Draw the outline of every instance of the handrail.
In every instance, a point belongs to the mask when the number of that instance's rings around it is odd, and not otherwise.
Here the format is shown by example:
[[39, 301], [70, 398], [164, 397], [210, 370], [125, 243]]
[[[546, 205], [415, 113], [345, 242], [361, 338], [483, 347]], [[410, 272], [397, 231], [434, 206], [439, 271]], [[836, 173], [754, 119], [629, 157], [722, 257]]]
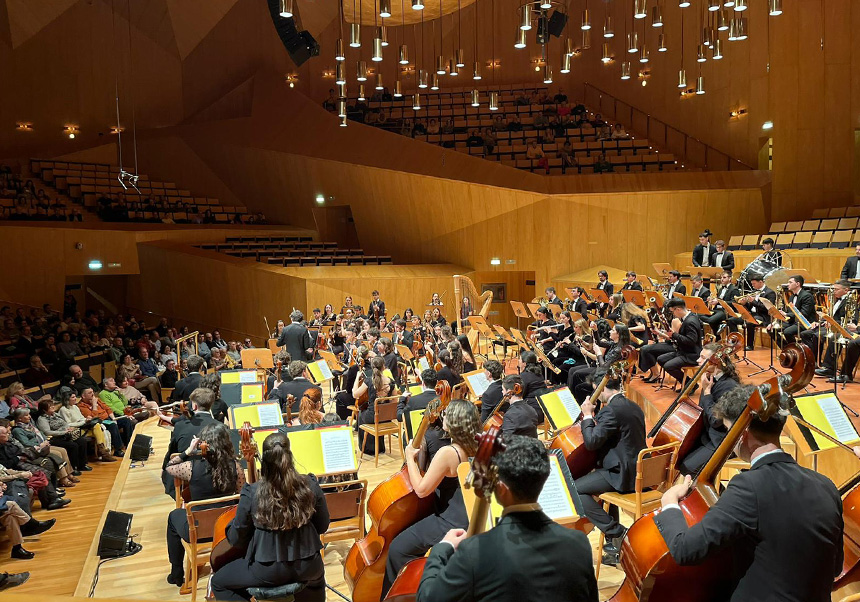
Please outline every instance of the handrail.
[[[624, 105], [623, 112], [629, 116], [627, 125], [633, 130], [642, 133], [642, 128], [636, 126], [644, 120], [644, 136], [650, 141], [662, 129], [662, 140], [658, 135], [656, 142], [669, 152], [684, 157], [685, 161], [707, 170], [717, 171], [752, 170], [756, 168], [728, 155], [710, 145], [671, 126], [588, 82], [583, 82], [583, 99], [586, 106], [596, 107], [597, 111], [613, 119], [620, 120], [619, 111], [619, 104]], [[589, 102], [589, 89], [597, 93], [597, 103]], [[604, 96], [612, 103], [604, 104]], [[670, 140], [670, 131], [676, 133]], [[610, 114], [607, 109], [612, 109]]]

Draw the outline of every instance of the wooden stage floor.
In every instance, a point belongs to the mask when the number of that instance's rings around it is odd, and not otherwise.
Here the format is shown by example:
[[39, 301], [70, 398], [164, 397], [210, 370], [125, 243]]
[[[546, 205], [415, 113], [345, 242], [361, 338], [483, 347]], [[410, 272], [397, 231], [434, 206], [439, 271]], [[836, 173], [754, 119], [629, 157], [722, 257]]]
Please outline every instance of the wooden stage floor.
[[[94, 545], [100, 530], [102, 511], [112, 509], [134, 514], [131, 532], [143, 546], [142, 551], [129, 558], [109, 561], [100, 566], [98, 583], [94, 591], [94, 598], [120, 598], [134, 600], [189, 600], [191, 596], [180, 596], [177, 587], [168, 584], [165, 579], [169, 569], [166, 552], [165, 529], [167, 515], [174, 506], [173, 500], [164, 494], [160, 478], [160, 465], [169, 440], [169, 432], [150, 421], [140, 426], [140, 432], [153, 437], [154, 455], [145, 465], [131, 466], [128, 460], [106, 465], [96, 463], [94, 472], [86, 474], [79, 486], [68, 491], [74, 502], [66, 509], [51, 513], [37, 510], [36, 518], [58, 517], [58, 526], [35, 541], [29, 540], [24, 545], [39, 554], [34, 561], [3, 561], [1, 569], [13, 572], [29, 570], [32, 578], [26, 585], [8, 592], [13, 599], [18, 593], [31, 598], [35, 593], [41, 599], [68, 596], [87, 597], [96, 563]], [[634, 377], [629, 396], [643, 405], [649, 427], [676, 395], [669, 388], [658, 391]], [[329, 584], [348, 597], [349, 592], [343, 581], [341, 564], [352, 542], [330, 543], [325, 552], [326, 577]], [[360, 466], [359, 477], [368, 479], [371, 489], [400, 468], [402, 461], [397, 451], [381, 455], [378, 469], [366, 456]], [[610, 598], [625, 576], [620, 570], [602, 567], [599, 584], [601, 601]], [[835, 450], [826, 464], [838, 472], [850, 474], [860, 468], [860, 463], [846, 452]], [[840, 399], [850, 407], [860, 412], [860, 384], [850, 384], [844, 389], [838, 389]], [[768, 373], [747, 377], [754, 368], [740, 366], [743, 380], [756, 384], [770, 377]], [[769, 362], [768, 350], [751, 352], [750, 359], [765, 367]], [[813, 383], [819, 392], [833, 388], [824, 379], [816, 378]], [[8, 559], [9, 545], [5, 540], [0, 546], [0, 555]], [[198, 599], [203, 600], [206, 578], [199, 580]], [[596, 529], [589, 537], [596, 555], [598, 536]], [[329, 590], [328, 600], [341, 600]], [[860, 420], [853, 418], [855, 425], [860, 429]], [[630, 518], [622, 520], [629, 525]]]

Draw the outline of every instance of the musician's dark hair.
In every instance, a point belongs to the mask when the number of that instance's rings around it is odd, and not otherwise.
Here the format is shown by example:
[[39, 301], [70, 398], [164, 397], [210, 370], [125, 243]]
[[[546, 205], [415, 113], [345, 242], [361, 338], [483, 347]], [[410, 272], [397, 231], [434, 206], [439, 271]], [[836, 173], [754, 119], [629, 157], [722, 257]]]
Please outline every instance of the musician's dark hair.
[[691, 280], [696, 281], [702, 281], [703, 279], [703, 277], [701, 273], [697, 273], [691, 277]]
[[189, 394], [189, 401], [193, 403], [198, 410], [206, 411], [210, 411], [215, 399], [214, 392], [210, 389], [199, 387]]
[[543, 377], [543, 372], [537, 362], [537, 355], [532, 351], [525, 351], [521, 353], [521, 361], [526, 365], [521, 372], [530, 372], [539, 376]]
[[536, 311], [536, 313], [539, 313], [545, 315], [549, 317], [551, 314], [550, 310], [548, 308], [541, 306]]
[[626, 271], [626, 276], [631, 276], [636, 277], [636, 275], [637, 275], [635, 271], [628, 271], [627, 273]]
[[[723, 356], [720, 367], [725, 376], [724, 377], [739, 383], [740, 381], [740, 377], [729, 353]], [[713, 354], [720, 350], [722, 344], [715, 342], [704, 345], [703, 349], [709, 351]]]
[[195, 354], [189, 356], [186, 361], [186, 364], [189, 372], [199, 372], [205, 364], [205, 362], [201, 356]]
[[608, 378], [606, 386], [605, 384], [605, 389], [616, 391], [620, 391], [622, 388], [622, 379], [618, 378]]
[[405, 328], [407, 324], [406, 320], [402, 318], [400, 318], [395, 321], [395, 325], [401, 327], [401, 328]]
[[767, 238], [762, 239], [759, 245], [763, 245], [768, 244], [772, 246], [774, 245], [774, 239], [770, 237], [765, 237]]
[[288, 371], [290, 375], [293, 379], [300, 377], [307, 367], [307, 365], [304, 361], [298, 360], [294, 360], [289, 364]]
[[296, 470], [293, 455], [290, 448], [290, 441], [285, 433], [275, 432], [266, 437], [262, 445], [260, 477], [256, 494], [256, 508], [253, 520], [257, 526], [272, 531], [295, 529], [307, 523], [315, 512], [315, 497], [308, 484], [307, 479]]
[[447, 343], [445, 351], [448, 353], [440, 353], [439, 359], [458, 377], [464, 371], [464, 361], [462, 348], [459, 342], [455, 340], [452, 340]]
[[382, 345], [386, 354], [391, 352], [393, 349], [393, 344], [390, 338], [386, 337], [383, 337], [379, 339], [378, 343]]
[[616, 323], [614, 327], [615, 331], [618, 333], [619, 337], [618, 345], [622, 347], [626, 346], [631, 344], [631, 340], [629, 328], [625, 325], [618, 323]]
[[571, 327], [573, 320], [570, 311], [564, 310], [563, 310], [558, 313], [558, 317], [562, 316], [562, 315], [566, 316], [571, 323]]
[[728, 269], [724, 269], [722, 273], [725, 274], [729, 275], [730, 278], [733, 277], [733, 273], [732, 270]]
[[718, 239], [715, 243], [714, 242], [715, 246], [721, 246], [725, 247], [725, 241], [721, 239]]
[[379, 294], [378, 290], [373, 290], [372, 293], [372, 295], [379, 295]]
[[379, 339], [380, 335], [380, 333], [379, 329], [375, 327], [371, 327], [367, 332], [368, 336], [373, 336], [377, 339]]
[[481, 425], [479, 413], [474, 403], [460, 399], [450, 401], [445, 413], [445, 417], [447, 424], [447, 431], [451, 438], [452, 442], [458, 444], [465, 451], [467, 456], [473, 456], [477, 450], [477, 442], [474, 436], [480, 432]]
[[420, 375], [421, 380], [424, 386], [428, 388], [435, 388], [438, 381], [438, 377], [436, 371], [431, 368], [422, 371]]
[[212, 391], [215, 397], [215, 400], [220, 399], [220, 394], [221, 378], [220, 373], [216, 372], [215, 373], [204, 375], [200, 382], [199, 387], [208, 389]]
[[790, 275], [789, 279], [793, 279], [802, 286], [804, 285], [805, 280], [803, 276], [799, 274], [795, 274], [791, 276]]
[[212, 476], [213, 487], [218, 493], [227, 494], [232, 494], [236, 492], [237, 482], [237, 468], [234, 447], [229, 434], [229, 429], [222, 423], [217, 422], [208, 424], [200, 431], [199, 439], [208, 443], [208, 452], [204, 457]]
[[764, 279], [762, 275], [758, 273], [752, 273], [747, 276], [747, 277], [749, 281], [763, 281]]
[[315, 308], [311, 311], [314, 313], [319, 312], [321, 313], [321, 309], [319, 308]]
[[521, 502], [536, 502], [550, 473], [550, 463], [547, 449], [540, 441], [531, 437], [516, 435], [506, 437], [506, 450], [494, 456], [493, 462], [498, 472], [499, 479], [503, 482], [517, 500]]
[[556, 289], [553, 287], [551, 286], [547, 286], [545, 290], [546, 293], [556, 293]]
[[[755, 386], [751, 385], [740, 385], [722, 395], [713, 408], [713, 414], [717, 419], [726, 420], [734, 423], [743, 412], [747, 405], [748, 400], [752, 396]], [[750, 423], [749, 430], [760, 439], [770, 442], [777, 443], [785, 423], [786, 417], [777, 412], [764, 422], [754, 415]]]
[[502, 384], [503, 388], [508, 391], [512, 391], [515, 385], [519, 385], [521, 388], [521, 393], [522, 395], [523, 381], [519, 375], [513, 374], [507, 376], [503, 379]]
[[682, 299], [677, 297], [673, 297], [673, 298], [666, 301], [666, 307], [671, 310], [677, 307], [686, 307], [685, 301]]
[[677, 277], [675, 278], [680, 278], [681, 273], [677, 270], [671, 270], [667, 273]]
[[710, 230], [706, 228], [699, 236], [702, 237], [709, 237], [713, 234]]
[[834, 283], [846, 288], [850, 288], [851, 284], [849, 280], [843, 279], [838, 279]]
[[453, 331], [450, 325], [446, 324], [440, 327], [440, 332], [443, 337], [447, 339], [451, 337], [453, 337]]
[[291, 356], [289, 352], [285, 349], [281, 349], [275, 354], [274, 358], [275, 362], [281, 361], [283, 366], [288, 366], [291, 361]]
[[490, 373], [490, 374], [494, 381], [500, 379], [504, 373], [504, 367], [499, 361], [495, 360], [489, 360], [483, 364], [483, 369]]
[[605, 270], [600, 270], [597, 272], [598, 276], [602, 275], [608, 278], [608, 272]]
[[599, 318], [596, 324], [596, 332], [598, 340], [605, 340], [609, 338], [610, 331], [612, 327], [607, 319]]
[[298, 323], [303, 321], [304, 317], [302, 312], [298, 310], [294, 310], [290, 315], [290, 318], [291, 322]]
[[383, 358], [379, 356], [375, 356], [370, 360], [370, 364], [372, 371], [372, 384], [378, 396], [382, 390], [384, 385], [383, 381], [385, 366]]

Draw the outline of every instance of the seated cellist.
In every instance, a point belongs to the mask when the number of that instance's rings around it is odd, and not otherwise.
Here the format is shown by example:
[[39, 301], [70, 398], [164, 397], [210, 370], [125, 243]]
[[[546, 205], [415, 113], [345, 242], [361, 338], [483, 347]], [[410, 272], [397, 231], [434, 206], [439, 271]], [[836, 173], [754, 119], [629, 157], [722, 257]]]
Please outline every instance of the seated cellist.
[[544, 514], [537, 499], [550, 473], [550, 463], [545, 446], [536, 439], [514, 436], [508, 439], [506, 450], [496, 455], [493, 461], [499, 473], [494, 495], [504, 509], [499, 524], [488, 532], [466, 539], [464, 529], [451, 529], [441, 541], [433, 547], [424, 569], [417, 596], [417, 602], [520, 602], [524, 600], [573, 600], [585, 602], [596, 602], [598, 598], [590, 545], [582, 532], [560, 526]]
[[[842, 505], [838, 490], [830, 479], [809, 469], [799, 466], [791, 456], [780, 449], [780, 437], [786, 417], [776, 414], [765, 422], [753, 417], [750, 425], [742, 435], [736, 450], [742, 460], [751, 462], [751, 468], [734, 476], [723, 493], [699, 522], [689, 528], [678, 503], [691, 490], [692, 480], [689, 476], [681, 483], [667, 490], [662, 497], [662, 510], [654, 520], [675, 562], [681, 565], [697, 565], [719, 550], [730, 549], [735, 573], [725, 575], [723, 586], [712, 598], [734, 602], [753, 600], [772, 600], [806, 602], [830, 602], [834, 577], [841, 572], [843, 564], [843, 528]], [[740, 386], [724, 395], [714, 409], [714, 414], [722, 419], [728, 430], [742, 413], [753, 391], [753, 386]]]
[[296, 470], [287, 435], [279, 432], [267, 436], [262, 445], [260, 478], [255, 484], [243, 486], [236, 515], [226, 531], [227, 540], [235, 547], [248, 547], [244, 557], [226, 564], [213, 575], [211, 584], [215, 600], [246, 601], [252, 599], [248, 589], [252, 587], [273, 587], [294, 583], [303, 583], [307, 586], [294, 596], [297, 602], [323, 602], [325, 598], [325, 570], [320, 552], [322, 546], [319, 535], [327, 530], [330, 520], [324, 495], [314, 475], [302, 475]]
[[382, 594], [383, 599], [403, 566], [411, 560], [421, 557], [451, 529], [465, 529], [468, 525], [468, 518], [457, 475], [459, 463], [468, 461], [477, 448], [475, 436], [480, 430], [478, 411], [473, 403], [463, 400], [452, 400], [444, 413], [443, 428], [450, 436], [450, 444], [436, 449], [429, 461], [427, 469], [423, 474], [418, 465], [419, 449], [406, 446], [406, 460], [410, 481], [415, 492], [420, 497], [435, 496], [435, 508], [432, 514], [414, 524], [395, 537], [391, 543], [387, 559]]

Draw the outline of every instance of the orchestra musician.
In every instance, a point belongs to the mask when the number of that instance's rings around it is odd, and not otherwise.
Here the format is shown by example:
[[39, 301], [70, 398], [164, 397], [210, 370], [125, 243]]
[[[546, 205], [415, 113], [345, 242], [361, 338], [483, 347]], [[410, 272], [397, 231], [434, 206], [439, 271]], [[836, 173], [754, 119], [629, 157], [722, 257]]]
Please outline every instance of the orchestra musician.
[[668, 285], [667, 292], [665, 296], [667, 300], [674, 298], [676, 293], [683, 295], [686, 295], [686, 286], [680, 282], [680, 272], [676, 270], [670, 270], [667, 275], [667, 281]]
[[291, 380], [288, 369], [291, 362], [291, 358], [288, 352], [284, 349], [279, 349], [277, 353], [273, 356], [273, 360], [276, 364], [280, 361], [281, 365], [281, 369], [279, 375], [277, 372], [277, 368], [271, 370], [267, 376], [266, 383], [266, 391], [270, 392], [274, 389], [276, 380], [283, 382]]
[[444, 304], [441, 299], [438, 293], [434, 292], [432, 295], [429, 305], [436, 306], [443, 306]]
[[628, 271], [625, 275], [625, 282], [621, 290], [635, 290], [642, 291], [643, 289], [641, 284], [637, 279], [637, 275], [635, 271]]
[[394, 330], [392, 342], [395, 344], [403, 345], [411, 349], [414, 341], [414, 334], [406, 329], [407, 321], [403, 318], [399, 318], [394, 324]]
[[248, 587], [274, 587], [291, 583], [303, 583], [306, 587], [294, 595], [296, 602], [325, 602], [325, 570], [320, 551], [323, 547], [319, 536], [328, 529], [330, 520], [325, 498], [315, 476], [300, 474], [296, 469], [289, 439], [285, 433], [276, 432], [267, 436], [262, 445], [260, 477], [256, 483], [243, 485], [236, 514], [226, 531], [227, 540], [234, 546], [247, 549], [244, 557], [228, 563], [212, 575], [211, 584], [215, 601], [246, 601], [251, 599]]
[[557, 296], [555, 288], [550, 286], [545, 289], [545, 294], [547, 301], [547, 305], [556, 305], [563, 308], [563, 303], [561, 299]]
[[[602, 374], [605, 370], [597, 371], [603, 367], [621, 359], [621, 351], [623, 347], [631, 344], [629, 330], [626, 326], [617, 322], [609, 331], [609, 339], [604, 339], [598, 335], [594, 339], [592, 350], [597, 357], [598, 367], [589, 366], [575, 367], [570, 370], [568, 376], [568, 387], [573, 393], [579, 403], [584, 402], [593, 391], [593, 387], [590, 381]], [[598, 333], [600, 330], [600, 323], [598, 323]]]
[[585, 292], [582, 287], [577, 286], [571, 289], [571, 311], [578, 313], [584, 318], [587, 314], [588, 306], [585, 300], [582, 296]]
[[523, 395], [515, 392], [515, 387], [519, 387], [521, 391], [525, 388], [523, 380], [520, 375], [507, 375], [502, 382], [502, 390], [503, 398], [508, 397], [508, 407], [505, 411], [501, 428], [502, 435], [508, 440], [513, 434], [538, 439], [537, 428], [542, 421], [538, 419], [537, 413], [531, 405], [524, 400]]
[[[817, 363], [819, 360], [822, 342], [825, 341], [828, 330], [827, 324], [823, 319], [811, 324], [810, 328], [805, 330], [800, 333], [801, 340], [805, 344], [812, 350]], [[850, 282], [846, 280], [838, 280], [833, 285], [833, 302], [829, 314], [836, 321], [841, 324], [843, 320], [847, 306], [847, 300], [846, 296], [850, 291]], [[828, 346], [836, 344], [831, 340], [825, 342]], [[832, 374], [827, 374], [827, 376], [832, 376]]]
[[546, 328], [555, 325], [555, 321], [551, 317], [551, 311], [546, 307], [539, 307], [535, 312], [537, 320], [531, 324], [535, 328], [545, 328], [536, 332], [536, 337], [535, 342], [541, 345], [545, 352], [549, 352], [554, 344], [554, 335], [552, 331]]
[[420, 380], [422, 387], [422, 392], [416, 395], [411, 395], [408, 388], [400, 398], [397, 409], [397, 419], [403, 422], [405, 413], [412, 411], [425, 409], [430, 401], [436, 397], [435, 388], [437, 381], [437, 375], [434, 369], [426, 369], [420, 373]]
[[337, 357], [341, 356], [345, 350], [346, 338], [342, 316], [337, 316], [331, 333], [330, 346], [330, 351]]
[[331, 323], [336, 321], [337, 316], [334, 312], [332, 304], [327, 303], [324, 307], [323, 314], [323, 319], [324, 323]]
[[[619, 292], [613, 294], [610, 299], [606, 309], [606, 319], [615, 322], [621, 321], [621, 307], [624, 303], [624, 298], [623, 293]], [[635, 284], [641, 286], [637, 281]]]
[[422, 322], [422, 326], [425, 330], [432, 330], [433, 326], [433, 322], [432, 311], [428, 309], [424, 311]]
[[477, 365], [474, 356], [468, 337], [464, 334], [460, 334], [455, 337], [455, 340], [460, 344], [463, 355], [464, 366], [463, 371], [465, 373], [472, 372], [477, 369]]
[[413, 309], [411, 307], [407, 307], [404, 311], [403, 316], [403, 318], [407, 323], [411, 323], [412, 319], [414, 315]]
[[[169, 460], [165, 471], [173, 478], [177, 478], [187, 484], [191, 501], [198, 501], [232, 495], [240, 492], [245, 483], [245, 474], [241, 464], [237, 461], [233, 444], [230, 438], [228, 428], [222, 424], [213, 422], [202, 428], [197, 436], [192, 437], [187, 447], [180, 453]], [[189, 541], [189, 527], [186, 510], [178, 507], [169, 513], [167, 523], [167, 548], [171, 571], [167, 578], [167, 582], [180, 587], [185, 583], [184, 565], [185, 555], [182, 541]], [[205, 455], [198, 453], [198, 445], [202, 441], [209, 446]]]
[[626, 398], [622, 392], [621, 379], [610, 378], [599, 397], [603, 405], [598, 411], [589, 399], [582, 404], [581, 432], [586, 448], [597, 453], [597, 468], [587, 475], [576, 479], [575, 486], [580, 495], [586, 516], [606, 537], [601, 562], [611, 566], [617, 565], [621, 542], [626, 531], [618, 519], [618, 508], [613, 505], [608, 513], [594, 496], [611, 491], [622, 493], [632, 492], [635, 488], [637, 457], [639, 452], [646, 447], [645, 418], [642, 410], [637, 404]]
[[326, 322], [319, 307], [312, 310], [312, 319], [309, 325], [310, 328], [317, 328], [321, 326]]
[[[614, 285], [608, 281], [608, 274], [606, 270], [598, 270], [598, 283], [595, 288], [602, 290], [607, 294], [607, 297], [611, 297], [614, 292]], [[593, 302], [587, 305], [587, 309], [593, 311], [597, 310], [602, 313], [604, 310], [604, 303]]]
[[394, 350], [392, 340], [386, 337], [382, 337], [378, 342], [376, 346], [377, 355], [381, 356], [384, 362], [385, 366], [390, 372], [394, 379], [394, 385], [399, 388], [400, 384], [400, 369], [398, 363], [398, 357]]
[[[771, 304], [776, 304], [776, 292], [765, 285], [763, 277], [759, 274], [753, 273], [747, 277], [755, 293], [737, 298], [737, 303], [744, 305], [760, 326], [767, 327], [771, 324], [771, 317], [760, 298], [767, 299]], [[736, 329], [738, 325], [744, 324], [746, 335], [746, 351], [752, 351], [754, 347], [754, 340], [756, 327], [745, 322], [742, 317], [728, 318], [726, 320], [731, 330]]]
[[699, 243], [694, 249], [692, 253], [692, 265], [698, 267], [707, 267], [714, 266], [714, 256], [717, 250], [715, 246], [710, 244], [710, 237], [712, 233], [708, 228], [699, 235]]
[[782, 253], [774, 248], [774, 239], [770, 237], [767, 237], [761, 240], [762, 255], [762, 259], [769, 262], [774, 263], [779, 266], [782, 266]]
[[312, 359], [314, 351], [314, 342], [308, 330], [302, 323], [304, 319], [302, 312], [298, 310], [294, 310], [290, 315], [291, 322], [289, 326], [285, 327], [280, 334], [277, 341], [278, 347], [285, 347], [292, 357], [298, 359], [305, 358]]
[[726, 250], [726, 243], [722, 240], [718, 240], [715, 242], [716, 252], [714, 255], [712, 266], [715, 267], [719, 267], [732, 272], [735, 268], [735, 261], [733, 253], [730, 251]]
[[[700, 316], [701, 320], [710, 326], [714, 336], [718, 334], [721, 326], [726, 320], [726, 312], [719, 303], [720, 299], [731, 305], [736, 299], [739, 292], [732, 282], [732, 274], [730, 270], [726, 269], [721, 273], [716, 295], [709, 297], [707, 301], [708, 308], [712, 311], [711, 315]], [[732, 331], [736, 330], [736, 326], [731, 328]]]
[[703, 278], [701, 274], [696, 274], [691, 277], [691, 287], [690, 296], [695, 296], [700, 298], [707, 303], [711, 293], [710, 289], [703, 284]]
[[437, 356], [438, 361], [444, 366], [437, 372], [437, 380], [445, 380], [452, 388], [463, 381], [464, 361], [461, 345], [455, 339], [444, 344], [440, 344], [440, 350]]
[[544, 370], [538, 362], [537, 355], [531, 351], [524, 351], [519, 356], [518, 363], [519, 375], [523, 385], [522, 396], [528, 405], [534, 410], [538, 420], [538, 425], [544, 422], [544, 413], [536, 397], [546, 389], [547, 384], [544, 378]]
[[860, 243], [855, 248], [855, 254], [847, 259], [842, 269], [840, 277], [843, 280], [860, 279]]
[[[352, 392], [355, 385], [360, 368], [360, 363], [366, 362], [370, 356], [370, 352], [367, 347], [359, 346], [356, 352], [359, 360], [348, 367], [343, 376], [343, 390], [337, 393], [335, 397], [335, 406], [338, 417], [342, 420], [348, 419], [352, 412], [348, 406], [356, 404]], [[349, 328], [347, 332], [351, 332], [354, 339], [354, 329]]]
[[640, 347], [648, 343], [649, 335], [647, 327], [648, 319], [648, 315], [644, 310], [633, 303], [625, 303], [621, 305], [620, 321], [628, 327], [631, 337], [635, 336], [641, 341], [639, 344], [633, 343], [635, 347]]
[[[740, 385], [740, 379], [730, 355], [725, 355], [722, 359], [720, 366], [712, 368], [706, 368], [700, 379], [701, 387], [699, 395], [698, 404], [702, 410], [703, 429], [699, 440], [694, 448], [689, 451], [677, 467], [682, 474], [696, 476], [713, 454], [727, 435], [728, 431], [720, 418], [716, 417], [713, 410], [715, 404], [719, 402], [722, 396]], [[719, 343], [710, 343], [703, 348], [697, 362], [700, 366], [707, 362], [720, 347]]]
[[451, 530], [432, 549], [424, 569], [417, 596], [417, 602], [521, 602], [528, 587], [527, 597], [534, 600], [574, 600], [584, 602], [598, 602], [598, 592], [592, 564], [590, 543], [582, 532], [560, 526], [544, 514], [537, 500], [550, 473], [550, 464], [546, 448], [538, 441], [525, 437], [508, 436], [506, 449], [493, 458], [499, 476], [494, 491], [495, 498], [504, 508], [500, 522], [487, 532], [465, 539], [465, 530]]
[[688, 310], [683, 299], [673, 298], [667, 301], [665, 306], [672, 315], [671, 332], [657, 331], [657, 337], [661, 341], [652, 345], [647, 345], [641, 349], [639, 364], [641, 371], [649, 373], [644, 382], [655, 382], [657, 377], [654, 371], [657, 364], [680, 383], [683, 379], [682, 367], [695, 365], [702, 348], [703, 328], [698, 316]]
[[577, 334], [572, 319], [571, 312], [565, 310], [558, 313], [558, 323], [559, 329], [553, 336], [553, 344], [547, 354], [552, 364], [562, 370], [557, 374], [550, 372], [550, 378], [556, 383], [564, 385], [567, 381], [567, 372], [570, 367], [576, 365], [577, 360], [582, 361], [582, 355], [578, 346], [574, 341]]
[[379, 325], [379, 319], [386, 316], [385, 303], [380, 299], [379, 290], [372, 290], [372, 300], [368, 309], [368, 319], [375, 325]]
[[[360, 432], [359, 427], [363, 424], [373, 424], [375, 417], [375, 401], [377, 397], [387, 397], [391, 396], [395, 387], [394, 382], [384, 374], [385, 363], [382, 357], [374, 356], [365, 365], [364, 377], [361, 381], [357, 378], [352, 389], [352, 394], [355, 399], [359, 399], [366, 392], [368, 396], [367, 408], [360, 413], [355, 425], [356, 430]], [[368, 437], [365, 431], [362, 440], [362, 453], [371, 455], [375, 455], [376, 441], [375, 437]], [[380, 436], [378, 445], [380, 454], [385, 452], [384, 438]]]
[[174, 423], [168, 446], [162, 463], [162, 481], [165, 487], [165, 494], [175, 496], [175, 486], [173, 478], [166, 470], [172, 455], [179, 453], [183, 450], [188, 448], [192, 440], [200, 434], [204, 427], [219, 423], [212, 415], [212, 407], [215, 401], [215, 394], [211, 389], [197, 388], [189, 395], [191, 411], [191, 417], [181, 417]]
[[[689, 528], [678, 503], [690, 490], [693, 481], [689, 476], [662, 495], [662, 510], [654, 520], [674, 560], [680, 565], [696, 565], [720, 550], [730, 549], [735, 574], [726, 574], [720, 590], [715, 592], [714, 598], [734, 602], [753, 600], [793, 600], [809, 602], [830, 601], [834, 577], [841, 572], [843, 565], [843, 523], [841, 499], [836, 487], [829, 478], [797, 464], [794, 459], [780, 448], [780, 437], [786, 418], [778, 413], [764, 422], [754, 416], [736, 448], [740, 458], [751, 463], [751, 468], [732, 477], [726, 489], [698, 523]], [[753, 386], [740, 386], [724, 395], [714, 409], [714, 415], [721, 418], [727, 430], [742, 413], [753, 390]]]
[[288, 365], [288, 370], [291, 380], [287, 381], [276, 381], [268, 396], [268, 400], [278, 400], [283, 412], [286, 412], [286, 406], [289, 395], [293, 396], [294, 400], [291, 406], [291, 412], [295, 414], [299, 411], [300, 402], [306, 391], [310, 389], [319, 389], [321, 394], [321, 388], [310, 380], [307, 365], [304, 361], [298, 360], [294, 360]]
[[420, 335], [422, 340], [425, 340], [426, 336], [424, 327], [422, 325], [421, 319], [417, 316], [413, 316], [411, 319], [411, 330], [410, 332], [413, 338], [413, 343], [415, 335]]
[[[810, 323], [814, 322], [817, 318], [815, 297], [809, 292], [803, 289], [804, 279], [802, 275], [794, 275], [789, 278], [787, 288], [791, 295], [789, 299], [789, 303], [793, 304], [800, 314]], [[802, 325], [798, 321], [794, 313], [788, 310], [787, 315], [788, 319], [785, 326], [782, 330], [782, 334], [785, 344], [793, 343], [800, 331]], [[769, 333], [772, 329], [773, 323], [767, 326]]]
[[[860, 304], [856, 304], [853, 316], [845, 316], [842, 308], [844, 328], [855, 337], [848, 340], [845, 346], [845, 353], [844, 360], [838, 375], [836, 373], [837, 362], [836, 347], [833, 341], [829, 342], [820, 368], [816, 369], [815, 373], [819, 376], [830, 377], [827, 382], [840, 383], [852, 382], [855, 368], [860, 357], [860, 337], [857, 337], [858, 325], [860, 321]], [[848, 281], [837, 281], [837, 284], [846, 282]]]
[[464, 296], [461, 302], [459, 321], [458, 327], [460, 332], [465, 332], [465, 328], [469, 326], [468, 317], [474, 314], [470, 298], [468, 296]]
[[484, 424], [491, 415], [503, 398], [502, 383], [502, 378], [504, 375], [504, 367], [499, 361], [493, 360], [489, 360], [483, 364], [484, 373], [490, 384], [480, 397], [481, 401], [481, 424]]
[[385, 332], [389, 330], [389, 324], [384, 316], [380, 316], [377, 322], [376, 321], [376, 326], [380, 333]]
[[464, 504], [457, 471], [459, 464], [473, 456], [477, 450], [476, 434], [480, 432], [477, 409], [472, 403], [465, 400], [452, 400], [446, 409], [443, 419], [443, 429], [450, 435], [451, 443], [442, 447], [430, 458], [428, 467], [423, 473], [418, 465], [419, 449], [406, 446], [406, 463], [413, 490], [418, 497], [434, 496], [434, 512], [403, 531], [392, 540], [388, 554], [382, 591], [384, 597], [402, 567], [411, 560], [422, 557], [452, 529], [464, 529], [468, 527], [469, 518]]
[[433, 307], [431, 314], [431, 324], [435, 326], [442, 326], [447, 325], [447, 321], [443, 315], [438, 307]]

